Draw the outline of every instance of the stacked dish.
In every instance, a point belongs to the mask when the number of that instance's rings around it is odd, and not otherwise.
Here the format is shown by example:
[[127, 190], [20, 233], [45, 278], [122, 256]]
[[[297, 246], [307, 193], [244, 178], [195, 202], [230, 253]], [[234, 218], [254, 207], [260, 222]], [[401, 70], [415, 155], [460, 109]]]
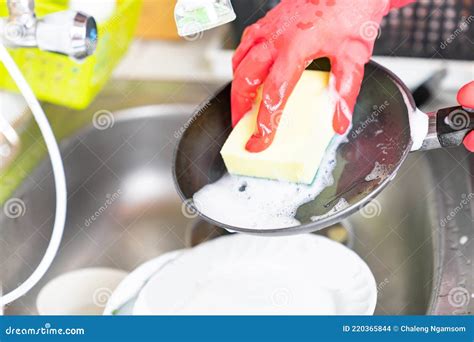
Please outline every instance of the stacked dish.
[[265, 238], [234, 234], [210, 241], [191, 249], [168, 253], [146, 263], [133, 272], [119, 285], [110, 298], [104, 314], [165, 315], [372, 315], [375, 309], [377, 293], [375, 280], [369, 268], [358, 255], [343, 245], [321, 236], [311, 234], [280, 238]]

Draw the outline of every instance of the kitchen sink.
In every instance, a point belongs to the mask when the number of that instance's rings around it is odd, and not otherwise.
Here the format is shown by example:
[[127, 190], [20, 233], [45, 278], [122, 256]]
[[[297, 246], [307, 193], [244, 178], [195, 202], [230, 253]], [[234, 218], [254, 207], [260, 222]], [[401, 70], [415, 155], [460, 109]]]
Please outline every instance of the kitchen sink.
[[[111, 267], [130, 271], [146, 261], [168, 251], [184, 248], [226, 233], [219, 228], [210, 226], [184, 210], [174, 188], [171, 171], [172, 154], [181, 129], [191, 114], [195, 103], [208, 96], [216, 86], [175, 87], [171, 103], [153, 105], [153, 96], [132, 96], [128, 102], [113, 94], [124, 87], [132, 87], [137, 95], [148, 92], [152, 84], [133, 85], [124, 80], [122, 85], [109, 86], [105, 98], [98, 100], [97, 108], [113, 108], [114, 124], [107, 128], [90, 126], [61, 142], [61, 149], [65, 164], [69, 200], [67, 222], [61, 249], [52, 266], [38, 285], [24, 297], [10, 304], [5, 310], [5, 314], [36, 314], [35, 300], [40, 289], [51, 279], [65, 272], [86, 267]], [[378, 287], [377, 314], [405, 315], [434, 314], [472, 314], [472, 249], [474, 200], [470, 201], [473, 190], [473, 157], [460, 148], [412, 154], [389, 187], [365, 209], [342, 223], [348, 234], [346, 243], [366, 261], [375, 275]], [[11, 197], [22, 199], [26, 208], [26, 214], [15, 219], [0, 215], [0, 256], [3, 291], [9, 291], [28, 277], [43, 255], [50, 236], [54, 211], [54, 185], [49, 160], [45, 159]], [[453, 290], [470, 294], [464, 301], [454, 300]], [[468, 198], [468, 204], [459, 209], [461, 201]], [[163, 103], [166, 97], [154, 102]], [[178, 101], [188, 99], [188, 104]]]

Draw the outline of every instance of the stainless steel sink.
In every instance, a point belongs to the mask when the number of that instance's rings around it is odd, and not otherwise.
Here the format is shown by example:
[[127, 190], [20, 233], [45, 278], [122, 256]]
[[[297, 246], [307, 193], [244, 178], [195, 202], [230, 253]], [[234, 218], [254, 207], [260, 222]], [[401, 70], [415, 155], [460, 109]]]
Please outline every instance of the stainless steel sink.
[[[69, 197], [67, 225], [60, 252], [45, 278], [26, 296], [6, 307], [6, 314], [36, 314], [35, 300], [39, 290], [49, 280], [65, 272], [79, 268], [97, 266], [113, 267], [130, 271], [142, 263], [165, 252], [186, 247], [201, 241], [219, 236], [223, 231], [183, 214], [181, 203], [174, 189], [171, 173], [171, 159], [177, 135], [191, 113], [193, 106], [179, 103], [174, 105], [153, 105], [114, 112], [115, 124], [104, 130], [89, 127], [61, 143], [67, 176]], [[376, 277], [379, 293], [377, 314], [464, 314], [472, 311], [473, 303], [468, 300], [460, 305], [452, 300], [452, 289], [465, 289], [472, 294], [472, 216], [474, 201], [465, 206], [445, 224], [442, 220], [457, 208], [464, 196], [473, 192], [473, 158], [461, 149], [412, 154], [391, 186], [367, 209], [343, 223], [349, 233], [347, 244], [366, 260]], [[0, 256], [3, 291], [10, 290], [29, 275], [44, 253], [51, 231], [54, 208], [53, 183], [49, 160], [45, 160], [12, 197], [23, 199], [28, 213], [16, 219], [0, 216]], [[214, 86], [197, 86], [178, 90], [172, 99], [189, 98], [205, 98]], [[98, 108], [119, 107], [120, 92], [114, 96], [116, 86], [110, 87]], [[133, 105], [150, 104], [151, 97], [133, 98]], [[138, 94], [149, 91], [147, 86], [139, 85], [144, 88]]]

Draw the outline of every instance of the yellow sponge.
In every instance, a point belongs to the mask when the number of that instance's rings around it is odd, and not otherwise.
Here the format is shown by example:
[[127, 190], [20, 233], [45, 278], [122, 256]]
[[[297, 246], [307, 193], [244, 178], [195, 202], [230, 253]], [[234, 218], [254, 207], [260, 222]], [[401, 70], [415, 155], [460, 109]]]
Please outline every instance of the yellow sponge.
[[334, 108], [330, 101], [327, 89], [329, 78], [329, 72], [305, 70], [289, 99], [280, 117], [274, 119], [279, 121], [279, 126], [272, 144], [265, 150], [259, 153], [252, 153], [245, 150], [246, 143], [256, 129], [256, 120], [261, 99], [259, 95], [253, 109], [243, 117], [233, 130], [222, 148], [221, 153], [229, 173], [233, 174], [301, 183], [311, 184], [317, 171], [326, 149], [334, 135], [332, 127], [332, 116]]

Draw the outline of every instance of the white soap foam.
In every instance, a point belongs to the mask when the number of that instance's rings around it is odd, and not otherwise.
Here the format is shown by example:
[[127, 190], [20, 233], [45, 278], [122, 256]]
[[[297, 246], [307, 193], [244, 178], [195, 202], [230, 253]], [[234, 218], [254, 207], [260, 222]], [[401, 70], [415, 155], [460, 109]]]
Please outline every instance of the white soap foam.
[[429, 130], [429, 119], [428, 115], [417, 108], [415, 110], [411, 110], [412, 106], [404, 90], [400, 85], [397, 85], [403, 97], [405, 103], [409, 111], [409, 118], [410, 130], [412, 142], [412, 146], [411, 151], [415, 151], [421, 148]]
[[409, 117], [411, 136], [413, 143], [411, 151], [415, 151], [421, 148], [429, 130], [429, 119], [428, 115], [418, 109], [414, 111], [410, 111]]
[[199, 211], [206, 216], [221, 223], [240, 228], [257, 229], [275, 229], [296, 226], [301, 223], [294, 217], [298, 207], [314, 199], [325, 188], [333, 184], [332, 172], [336, 164], [336, 150], [341, 143], [347, 142], [346, 136], [337, 135], [332, 140], [322, 161], [314, 181], [311, 185], [263, 179], [226, 174], [216, 182], [204, 187], [193, 196], [194, 204]]
[[374, 167], [370, 173], [365, 177], [365, 181], [370, 181], [380, 179], [384, 179], [388, 176], [390, 175], [390, 169], [389, 165], [383, 164], [380, 163], [376, 161]]

